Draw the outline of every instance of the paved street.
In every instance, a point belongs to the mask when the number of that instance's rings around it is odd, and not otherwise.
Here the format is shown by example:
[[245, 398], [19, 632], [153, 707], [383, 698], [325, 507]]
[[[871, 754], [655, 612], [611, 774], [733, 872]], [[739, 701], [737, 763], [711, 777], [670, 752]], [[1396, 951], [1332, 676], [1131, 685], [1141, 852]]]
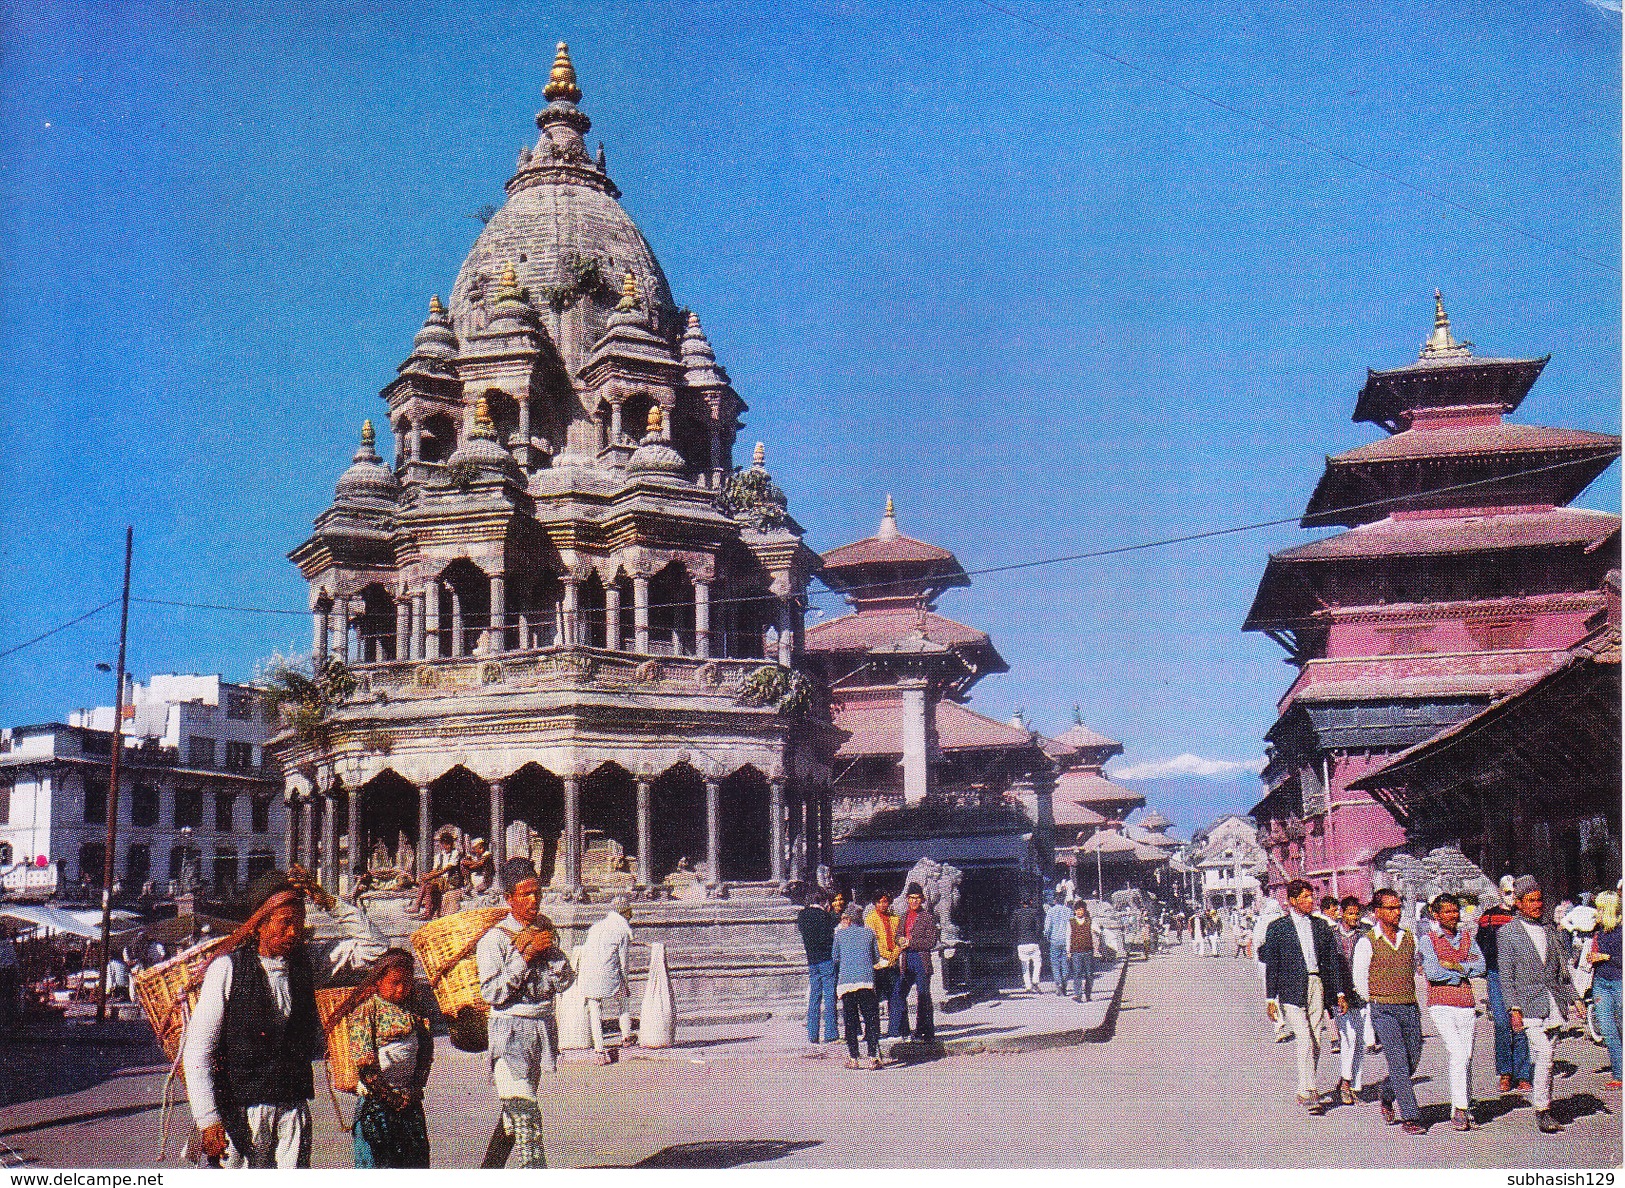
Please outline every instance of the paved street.
[[[769, 1163], [786, 1167], [979, 1166], [1617, 1166], [1622, 1158], [1618, 1093], [1603, 1091], [1605, 1052], [1581, 1039], [1564, 1040], [1559, 1055], [1571, 1062], [1557, 1083], [1558, 1114], [1576, 1122], [1560, 1136], [1538, 1136], [1528, 1107], [1486, 1106], [1484, 1128], [1464, 1135], [1437, 1124], [1423, 1137], [1382, 1126], [1375, 1104], [1333, 1108], [1324, 1118], [1310, 1118], [1294, 1105], [1292, 1046], [1271, 1043], [1263, 1022], [1255, 965], [1230, 958], [1198, 959], [1181, 952], [1130, 966], [1112, 1041], [1021, 1052], [988, 1052], [875, 1071], [847, 1071], [833, 1051], [809, 1060], [793, 1041], [799, 1023], [775, 1019], [772, 1050], [723, 1056], [731, 1044], [717, 1040], [654, 1058], [605, 1067], [567, 1062], [554, 1082], [558, 1093], [544, 1106], [554, 1166], [728, 1166]], [[68, 1089], [0, 1110], [0, 1140], [23, 1157], [54, 1166], [149, 1165], [156, 1159], [161, 1071], [148, 1065], [120, 1070], [53, 1057], [35, 1092]], [[496, 1113], [481, 1059], [441, 1046], [430, 1091], [432, 1140], [437, 1165], [477, 1165]], [[1429, 1036], [1417, 1091], [1430, 1121], [1445, 1119], [1443, 1045]], [[317, 1102], [317, 1165], [348, 1165], [348, 1143], [325, 1100]], [[896, 1118], [905, 1101], [920, 1118], [926, 1142], [906, 1145], [863, 1119]], [[1076, 1022], [1072, 1003], [1017, 998], [1001, 1009], [1048, 1012], [1058, 1033]], [[1481, 1095], [1494, 1084], [1489, 1028], [1481, 1023], [1474, 1081]], [[45, 1053], [23, 1053], [37, 1071], [48, 1061]], [[1323, 1061], [1323, 1084], [1335, 1082], [1335, 1071]], [[187, 1131], [182, 1103], [176, 1130]], [[955, 1015], [940, 1030], [952, 1038]]]

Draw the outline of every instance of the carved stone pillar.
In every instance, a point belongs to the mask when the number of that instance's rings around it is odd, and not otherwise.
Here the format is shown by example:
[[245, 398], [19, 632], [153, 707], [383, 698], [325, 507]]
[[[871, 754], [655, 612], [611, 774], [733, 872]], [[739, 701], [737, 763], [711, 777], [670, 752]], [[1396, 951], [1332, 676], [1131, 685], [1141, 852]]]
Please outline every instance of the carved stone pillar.
[[579, 777], [573, 774], [563, 777], [564, 807], [564, 830], [563, 847], [564, 881], [567, 890], [577, 890], [581, 884], [581, 790]]
[[433, 868], [433, 845], [431, 836], [430, 813], [431, 792], [428, 785], [418, 787], [418, 821], [417, 854], [418, 874], [423, 875]]
[[785, 802], [786, 780], [782, 776], [769, 780], [770, 836], [770, 879], [775, 885], [785, 882], [786, 843], [785, 838]]
[[284, 870], [296, 860], [297, 829], [298, 821], [298, 801], [289, 795], [284, 797], [285, 813], [281, 861]]
[[516, 439], [512, 444], [512, 452], [521, 466], [528, 468], [531, 463], [531, 411], [528, 398], [521, 398], [518, 403], [518, 423]]
[[827, 786], [821, 786], [818, 790], [818, 797], [820, 805], [819, 820], [819, 842], [820, 862], [833, 867], [833, 833], [832, 790]]
[[411, 425], [409, 435], [409, 456], [412, 462], [420, 461], [421, 456], [422, 431], [420, 422], [414, 421]]
[[330, 628], [328, 611], [319, 608], [312, 612], [313, 622], [313, 658], [318, 667], [325, 662], [328, 652]]
[[794, 656], [795, 626], [794, 621], [794, 606], [791, 599], [780, 599], [778, 621], [778, 663], [784, 667], [791, 667]]
[[441, 657], [440, 638], [440, 583], [438, 579], [430, 579], [425, 591], [425, 634], [426, 646], [424, 656], [427, 660]]
[[321, 857], [319, 876], [322, 886], [331, 892], [336, 892], [338, 871], [337, 854], [337, 829], [336, 796], [330, 792], [322, 794]]
[[506, 860], [506, 839], [505, 780], [497, 779], [490, 782], [489, 809], [489, 850], [493, 860], [492, 886], [499, 892], [506, 891], [501, 871]]
[[710, 486], [714, 490], [720, 490], [721, 483], [726, 465], [723, 456], [723, 441], [719, 421], [713, 417], [709, 423]]
[[490, 576], [490, 621], [486, 639], [486, 654], [497, 654], [506, 650], [505, 573], [495, 573]]
[[395, 659], [407, 659], [409, 655], [411, 622], [411, 601], [409, 596], [398, 598], [395, 605], [396, 615], [396, 638]]
[[624, 438], [623, 424], [623, 400], [611, 400], [611, 419], [609, 435], [609, 445], [619, 444]]
[[704, 782], [706, 811], [707, 875], [707, 884], [714, 887], [721, 883], [720, 861], [721, 837], [720, 804], [720, 782], [707, 778]]
[[302, 812], [301, 825], [301, 843], [300, 864], [314, 873], [315, 839], [315, 831], [314, 812], [317, 805], [313, 794], [302, 799], [300, 803]]
[[695, 653], [698, 658], [707, 659], [711, 656], [710, 595], [710, 583], [696, 580], [693, 584], [695, 600]]
[[609, 650], [618, 651], [622, 649], [621, 626], [621, 589], [618, 581], [612, 581], [605, 587], [606, 621], [606, 645]]
[[636, 823], [638, 848], [636, 870], [636, 882], [643, 887], [653, 884], [652, 837], [652, 781], [646, 777], [639, 777], [636, 781]]
[[460, 657], [466, 654], [466, 641], [464, 611], [459, 591], [453, 585], [450, 590], [451, 610], [451, 639], [450, 656]]
[[366, 867], [367, 856], [361, 833], [361, 790], [357, 788], [347, 790], [347, 830], [349, 889], [353, 891]]
[[647, 654], [649, 650], [649, 577], [637, 574], [633, 579], [634, 603], [634, 650], [641, 654]]
[[421, 590], [411, 594], [411, 638], [410, 659], [421, 660], [426, 656], [425, 596]]
[[338, 658], [347, 665], [351, 659], [349, 635], [350, 617], [350, 599], [340, 598], [335, 601], [333, 611], [334, 625], [337, 642]]
[[580, 580], [573, 575], [567, 574], [562, 577], [563, 595], [563, 643], [567, 646], [578, 646], [580, 642], [579, 619], [579, 604]]

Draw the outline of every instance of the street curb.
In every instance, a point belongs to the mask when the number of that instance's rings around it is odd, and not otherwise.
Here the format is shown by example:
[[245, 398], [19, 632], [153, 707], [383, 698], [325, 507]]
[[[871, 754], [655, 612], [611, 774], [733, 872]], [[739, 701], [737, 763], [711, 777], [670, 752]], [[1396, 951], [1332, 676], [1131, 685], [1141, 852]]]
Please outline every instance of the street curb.
[[982, 1040], [970, 1039], [950, 1041], [944, 1045], [946, 1055], [973, 1055], [986, 1053], [1015, 1054], [1110, 1041], [1113, 1036], [1128, 970], [1128, 961], [1123, 961], [1103, 1022], [1091, 1028], [1078, 1028], [1020, 1036], [1002, 1040]]

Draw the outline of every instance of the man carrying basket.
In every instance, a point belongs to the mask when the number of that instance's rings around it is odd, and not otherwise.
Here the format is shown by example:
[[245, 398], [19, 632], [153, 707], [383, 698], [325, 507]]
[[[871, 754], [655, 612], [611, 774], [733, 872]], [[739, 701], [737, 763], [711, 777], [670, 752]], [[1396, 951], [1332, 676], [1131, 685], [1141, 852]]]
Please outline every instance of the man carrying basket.
[[[185, 1036], [182, 1058], [191, 1109], [204, 1154], [231, 1168], [309, 1167], [312, 1135], [309, 1102], [315, 1094], [311, 1062], [326, 1047], [314, 990], [347, 969], [366, 969], [388, 946], [358, 907], [334, 899], [296, 866], [290, 874], [267, 872], [250, 887], [251, 916], [207, 968]], [[305, 896], [313, 897], [346, 934], [337, 940], [307, 943], [305, 936]]]
[[482, 936], [475, 950], [482, 998], [490, 1007], [488, 1030], [492, 1077], [501, 1101], [501, 1118], [489, 1144], [483, 1167], [502, 1168], [511, 1152], [517, 1147], [520, 1167], [545, 1167], [542, 1118], [538, 1104], [541, 1075], [556, 1071], [557, 1033], [554, 1011], [556, 995], [572, 985], [575, 975], [566, 956], [557, 948], [551, 922], [539, 912], [541, 884], [529, 859], [513, 858], [502, 867], [510, 913]]

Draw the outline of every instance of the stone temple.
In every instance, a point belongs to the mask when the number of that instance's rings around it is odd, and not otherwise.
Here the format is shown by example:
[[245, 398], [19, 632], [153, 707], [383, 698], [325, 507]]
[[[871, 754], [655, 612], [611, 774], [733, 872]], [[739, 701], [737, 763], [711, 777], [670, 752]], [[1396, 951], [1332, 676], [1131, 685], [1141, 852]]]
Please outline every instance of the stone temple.
[[284, 732], [276, 746], [291, 810], [287, 854], [314, 866], [327, 886], [351, 885], [375, 853], [422, 868], [434, 836], [488, 837], [497, 858], [529, 852], [549, 888], [549, 911], [568, 939], [619, 892], [637, 896], [640, 940], [667, 940], [678, 988], [703, 980], [710, 1001], [788, 992], [805, 974], [784, 887], [829, 860], [831, 759], [838, 735], [800, 667], [806, 585], [819, 565], [755, 449], [753, 466], [737, 470], [732, 459], [744, 409], [695, 315], [677, 306], [654, 253], [620, 203], [602, 149], [589, 153], [577, 76], [562, 42], [547, 83], [535, 147], [522, 150], [506, 196], [465, 259], [445, 305], [435, 296], [397, 376], [382, 390], [393, 459], [380, 458], [372, 424], [310, 537], [289, 555], [308, 581], [316, 660], [343, 659], [357, 688], [309, 728]]

